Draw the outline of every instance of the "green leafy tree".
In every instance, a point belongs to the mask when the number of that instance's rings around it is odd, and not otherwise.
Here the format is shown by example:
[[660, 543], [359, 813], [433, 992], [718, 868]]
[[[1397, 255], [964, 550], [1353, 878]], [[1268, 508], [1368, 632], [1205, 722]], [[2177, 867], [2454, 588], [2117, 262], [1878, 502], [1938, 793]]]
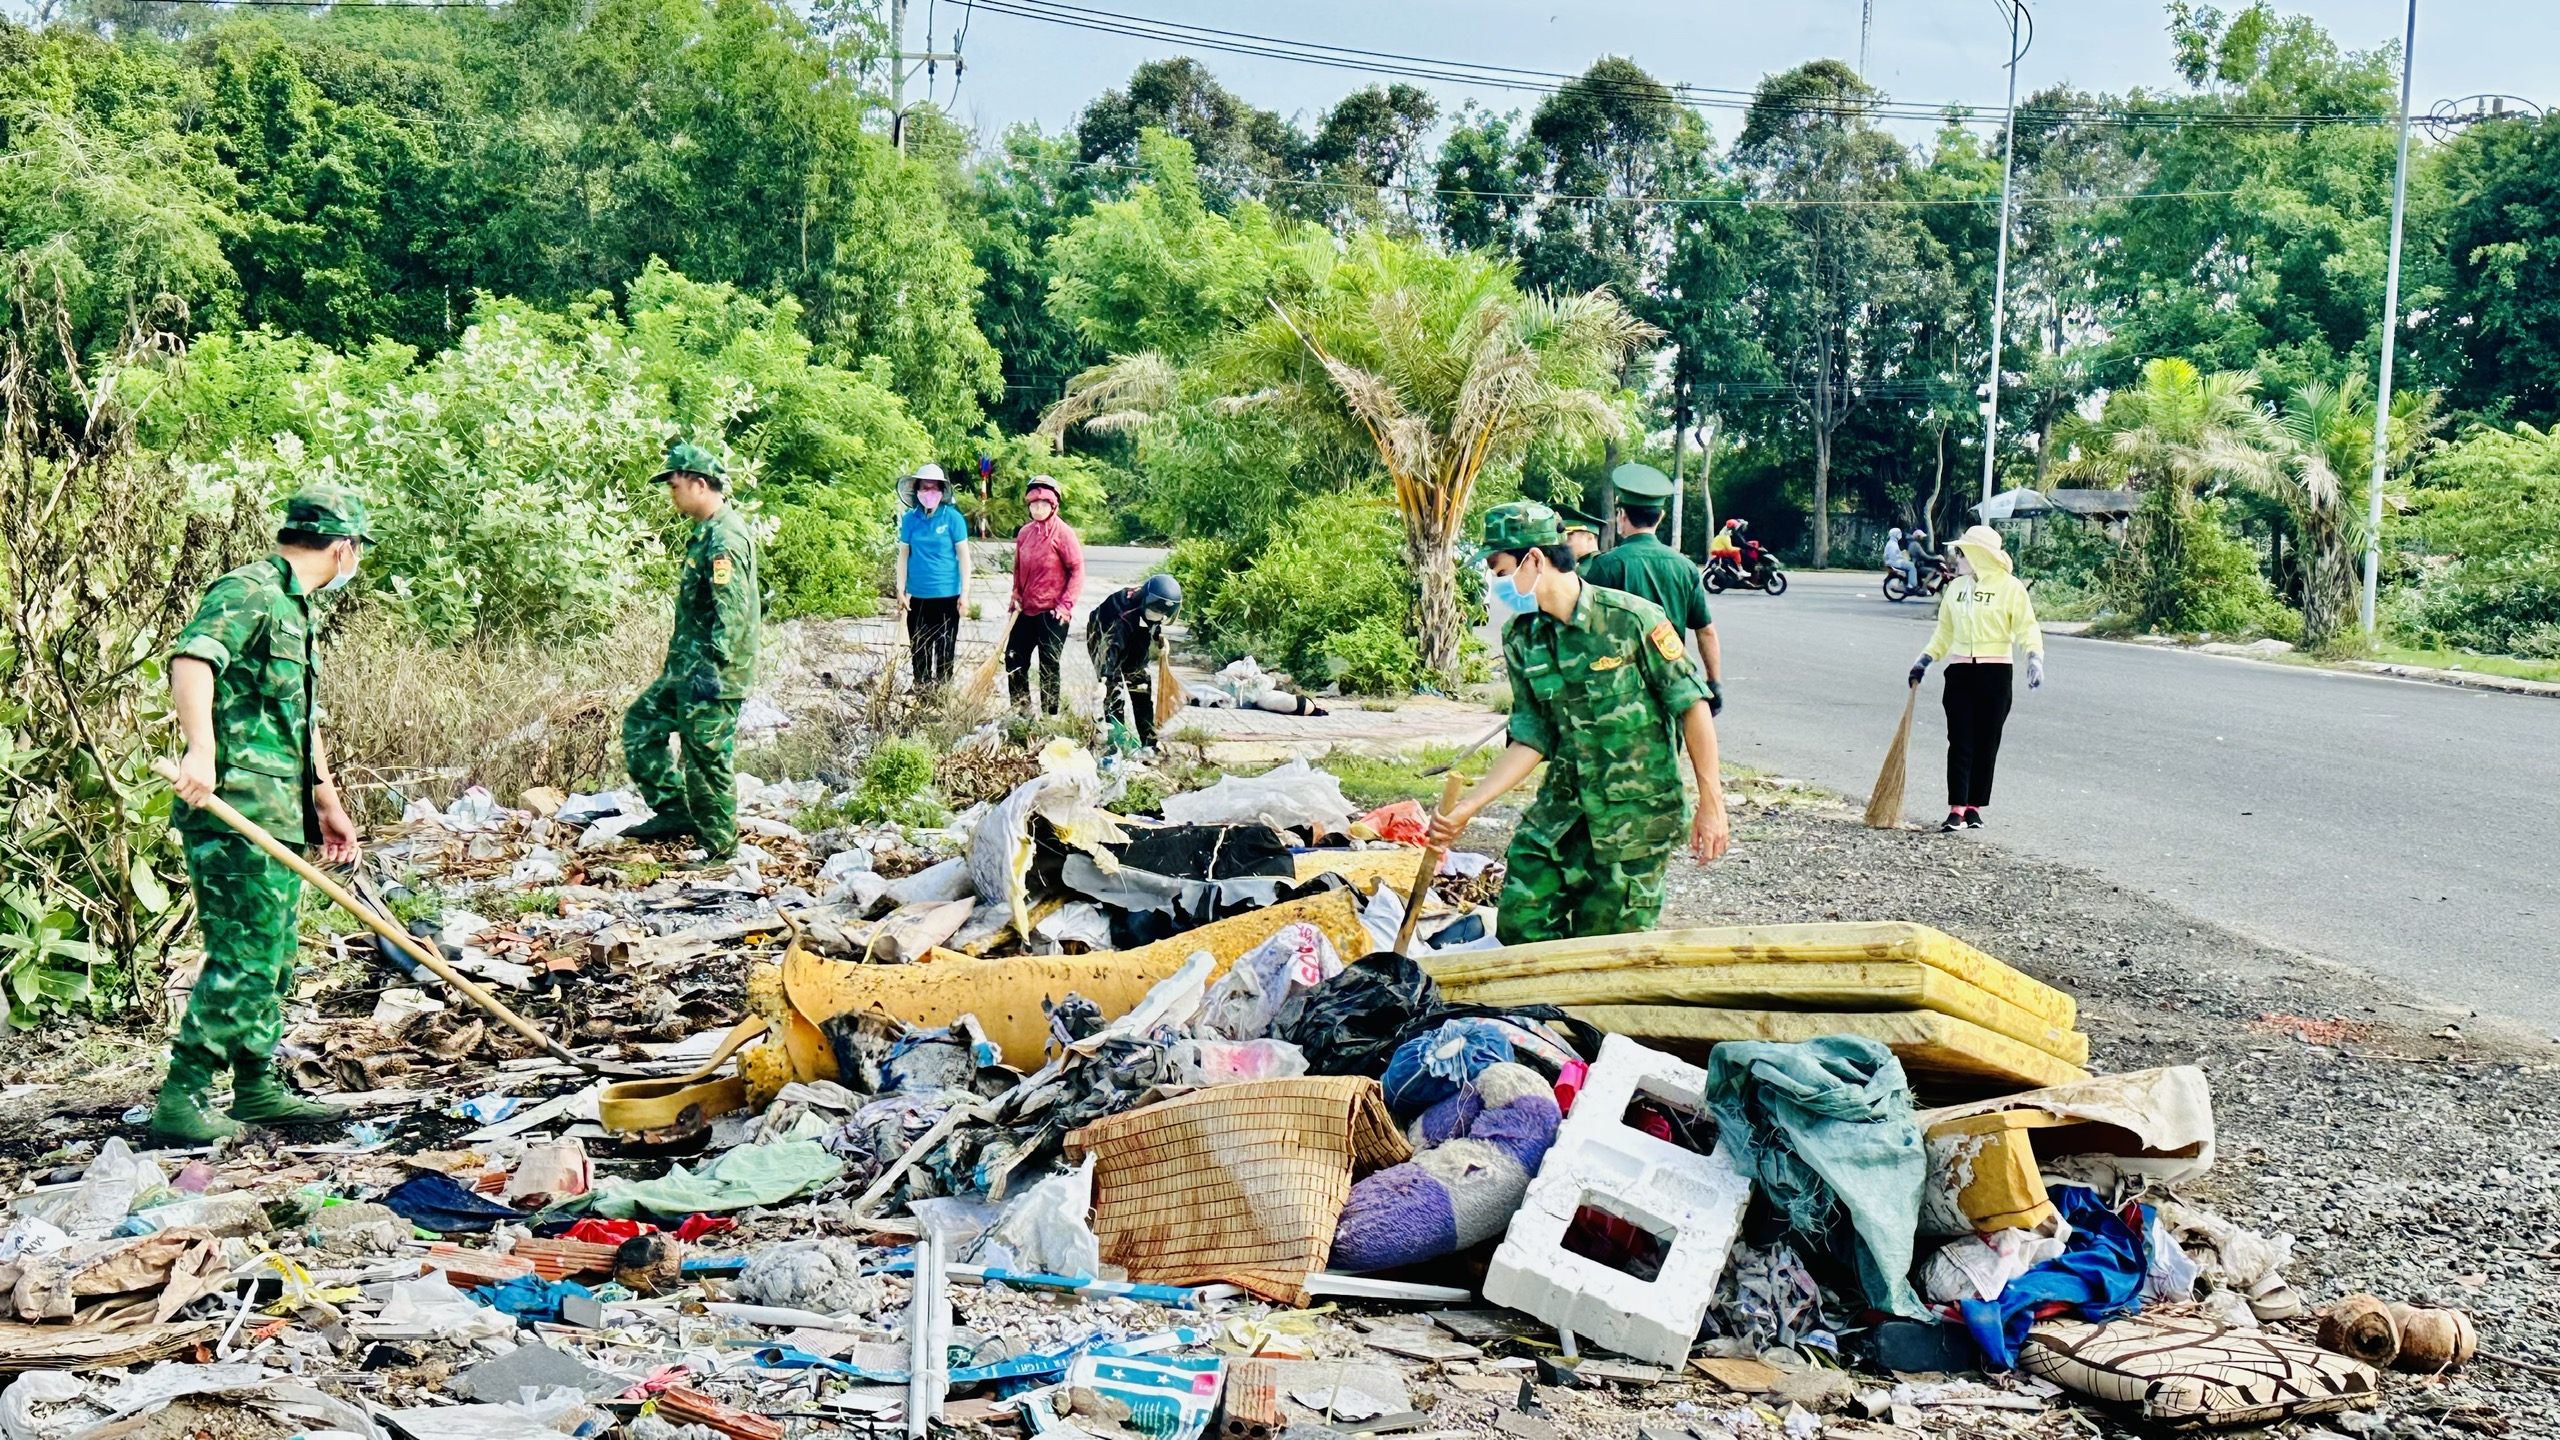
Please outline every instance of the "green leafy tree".
[[2446, 156], [2448, 311], [2431, 334], [2461, 337], [2444, 361], [2453, 371], [2454, 400], [2479, 412], [2547, 425], [2560, 414], [2560, 118], [2502, 120], [2468, 128]]
[[1841, 429], [1898, 359], [1897, 348], [1909, 336], [1899, 311], [1918, 287], [1919, 258], [1912, 223], [1887, 202], [1895, 197], [1910, 157], [1901, 144], [1873, 124], [1872, 108], [1880, 96], [1845, 65], [1829, 60], [1810, 62], [1761, 83], [1735, 151], [1760, 193], [1787, 202], [1787, 223], [1762, 272], [1770, 310], [1763, 319], [1776, 368], [1791, 381], [1790, 407], [1812, 445], [1813, 564], [1828, 565], [1834, 446]]
[[1204, 191], [1220, 205], [1250, 198], [1273, 200], [1274, 180], [1299, 177], [1305, 169], [1307, 140], [1275, 112], [1257, 109], [1224, 88], [1201, 62], [1187, 56], [1140, 64], [1125, 88], [1109, 90], [1089, 104], [1078, 118], [1079, 157], [1085, 164], [1125, 171], [1133, 178], [1152, 173], [1155, 165], [1143, 152], [1146, 132], [1159, 130], [1192, 146]]
[[[1624, 418], [1612, 399], [1617, 371], [1638, 348], [1660, 336], [1605, 292], [1574, 296], [1522, 295], [1511, 264], [1468, 253], [1451, 254], [1369, 233], [1338, 257], [1328, 245], [1301, 251], [1310, 289], [1221, 336], [1196, 373], [1198, 381], [1241, 407], [1265, 408], [1330, 435], [1340, 451], [1365, 446], [1390, 480], [1418, 593], [1417, 630], [1424, 666], [1443, 676], [1456, 673], [1463, 630], [1454, 549], [1481, 476], [1511, 467], [1541, 434], [1620, 433]], [[1053, 432], [1111, 414], [1139, 414], [1177, 398], [1182, 381], [1164, 357], [1139, 354], [1081, 375], [1045, 423]]]
[[2483, 424], [2423, 462], [2410, 492], [2411, 512], [2395, 524], [2404, 536], [2429, 553], [2404, 611], [2420, 638], [2485, 650], [2560, 659], [2560, 434], [2524, 424], [2507, 429]]

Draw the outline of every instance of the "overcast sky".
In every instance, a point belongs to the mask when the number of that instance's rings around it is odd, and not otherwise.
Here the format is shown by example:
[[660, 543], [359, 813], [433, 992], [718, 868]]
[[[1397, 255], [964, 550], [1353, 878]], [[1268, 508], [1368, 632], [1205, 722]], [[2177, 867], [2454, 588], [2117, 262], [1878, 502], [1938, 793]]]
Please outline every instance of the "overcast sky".
[[[1575, 72], [1603, 54], [1626, 54], [1666, 81], [1745, 90], [1770, 72], [1825, 55], [1856, 62], [1861, 0], [1301, 0], [1285, 5], [1229, 0], [1078, 0], [1093, 9], [1304, 41], [1475, 63]], [[983, 11], [967, 17], [967, 76], [957, 96], [957, 116], [991, 138], [1010, 122], [1031, 119], [1054, 131], [1143, 60], [1181, 53], [1184, 48]], [[2494, 91], [2560, 104], [2560, 5], [2551, 0], [2420, 0], [2413, 110], [2423, 116], [2435, 102]], [[1875, 0], [1868, 75], [1900, 102], [1968, 102], [1989, 111], [2001, 106], [2007, 35], [1999, 0]], [[2163, 4], [2140, 0], [2030, 0], [2038, 35], [2021, 68], [2021, 94], [2060, 80], [2108, 92], [2173, 86]], [[1390, 78], [1269, 58], [1198, 52], [1230, 90], [1306, 124], [1345, 92]], [[2315, 0], [2279, 8], [2312, 13], [2344, 48], [2373, 49], [2400, 38], [2404, 0]], [[927, 19], [946, 52], [965, 10], [961, 0], [911, 0], [909, 49], [922, 50]], [[1536, 94], [1434, 84], [1448, 112], [1470, 96], [1497, 109], [1534, 106]], [[1730, 111], [1708, 112], [1719, 139], [1730, 140], [1738, 117]], [[944, 100], [953, 98], [947, 68], [936, 87]]]

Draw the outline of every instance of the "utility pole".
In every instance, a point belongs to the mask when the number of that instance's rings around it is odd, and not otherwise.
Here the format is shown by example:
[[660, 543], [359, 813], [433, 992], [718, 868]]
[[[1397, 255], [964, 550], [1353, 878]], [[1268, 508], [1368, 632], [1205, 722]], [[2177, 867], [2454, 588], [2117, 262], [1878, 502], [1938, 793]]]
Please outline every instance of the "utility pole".
[[2360, 607], [2361, 630], [2369, 643], [2375, 635], [2379, 568], [2397, 320], [2397, 293], [2400, 275], [2409, 149], [2411, 85], [2417, 0], [2408, 0], [2398, 127], [2398, 151], [2387, 266], [2386, 290], [2368, 502], [2368, 533]]
[[892, 138], [898, 154], [903, 157], [906, 150], [906, 108], [904, 96], [908, 62], [921, 61], [930, 64], [941, 61], [951, 61], [956, 76], [961, 73], [962, 59], [958, 52], [907, 52], [903, 49], [908, 0], [890, 0], [890, 82], [892, 117]]
[[2025, 13], [2023, 0], [2009, 0], [2011, 37], [2007, 114], [2004, 130], [2004, 168], [1992, 314], [1985, 421], [1982, 499], [1987, 503], [1994, 495], [2005, 296], [2006, 264], [2013, 204], [2017, 68], [2023, 53], [2019, 43], [2020, 22]]
[[1858, 72], [1861, 81], [1867, 78], [1869, 55], [1869, 44], [1872, 22], [1873, 0], [1863, 0]]

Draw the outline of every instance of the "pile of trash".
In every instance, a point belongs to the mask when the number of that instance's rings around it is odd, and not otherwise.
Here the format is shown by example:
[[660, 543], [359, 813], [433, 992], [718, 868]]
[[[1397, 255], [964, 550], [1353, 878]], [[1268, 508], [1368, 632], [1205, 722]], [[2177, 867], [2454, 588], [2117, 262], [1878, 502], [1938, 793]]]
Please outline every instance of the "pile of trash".
[[542, 1048], [390, 947], [339, 942], [349, 962], [388, 966], [366, 1012], [306, 1019], [287, 1047], [306, 1084], [362, 1106], [341, 1137], [286, 1147], [254, 1133], [211, 1152], [153, 1152], [72, 1132], [19, 1187], [0, 1247], [0, 1440], [55, 1440], [166, 1417], [152, 1434], [693, 1440], [960, 1427], [1074, 1437], [1594, 1434], [1623, 1422], [1704, 1440], [2028, 1424], [2079, 1403], [2175, 1424], [2256, 1425], [2372, 1407], [2389, 1367], [2437, 1374], [2468, 1362], [2478, 1342], [2460, 1312], [2348, 1296], [2319, 1311], [2285, 1279], [2292, 1238], [2249, 1231], [2178, 1197], [2217, 1160], [2211, 1086], [2195, 1066], [2093, 1074], [2071, 999], [1928, 927], [1896, 922], [1679, 931], [1502, 947], [1493, 939], [1499, 865], [1461, 852], [1426, 866], [1418, 804], [1355, 815], [1334, 778], [1303, 762], [1165, 799], [1160, 822], [1113, 811], [1115, 776], [1063, 741], [1002, 795], [933, 828], [794, 825], [831, 788], [740, 780], [748, 841], [728, 866], [682, 872], [619, 834], [647, 813], [625, 794], [420, 802], [373, 859], [415, 934], [570, 1046]]

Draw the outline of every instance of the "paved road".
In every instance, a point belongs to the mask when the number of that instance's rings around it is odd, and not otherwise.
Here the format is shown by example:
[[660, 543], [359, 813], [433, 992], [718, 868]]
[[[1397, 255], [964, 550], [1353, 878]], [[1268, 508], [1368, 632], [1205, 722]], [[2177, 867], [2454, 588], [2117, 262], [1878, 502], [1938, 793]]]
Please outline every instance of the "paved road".
[[[2395, 978], [2454, 1003], [2560, 1032], [2560, 702], [2075, 638], [2051, 637], [2047, 686], [2017, 692], [1985, 836], [2032, 853], [2089, 867], [2237, 930]], [[1930, 634], [1932, 606], [1884, 602], [1872, 577], [1806, 574], [1781, 598], [1733, 592], [1715, 601], [1731, 699], [1719, 726], [1729, 760], [1865, 796], [1899, 717], [1903, 674]], [[1942, 817], [1944, 729], [1935, 675], [1922, 693], [1906, 800], [1914, 820]]]

